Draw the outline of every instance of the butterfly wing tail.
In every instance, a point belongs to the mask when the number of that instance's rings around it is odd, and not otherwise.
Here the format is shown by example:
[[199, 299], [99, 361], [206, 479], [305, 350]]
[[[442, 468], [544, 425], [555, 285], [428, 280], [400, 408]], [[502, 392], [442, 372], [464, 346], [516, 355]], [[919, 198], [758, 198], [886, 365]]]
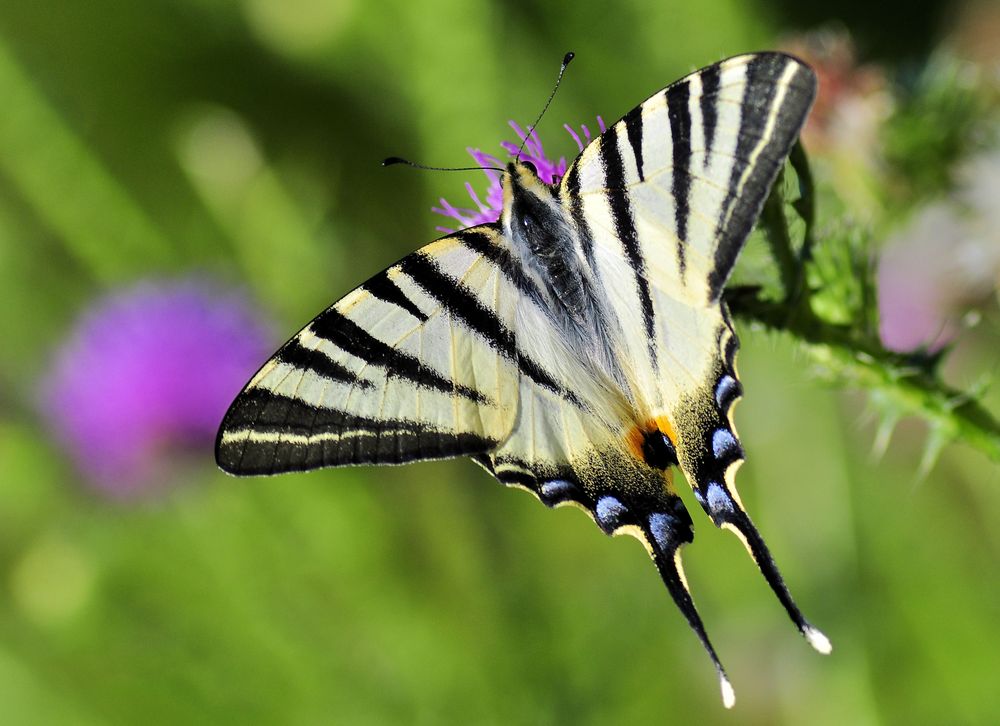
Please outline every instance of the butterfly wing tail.
[[671, 597], [708, 654], [718, 674], [724, 704], [728, 709], [736, 701], [733, 689], [694, 604], [682, 566], [681, 548], [694, 540], [692, 520], [681, 499], [674, 491], [668, 475], [643, 465], [623, 452], [612, 450], [581, 457], [575, 465], [564, 458], [562, 462], [530, 462], [511, 453], [518, 443], [516, 439], [506, 443], [505, 450], [477, 456], [472, 458], [505, 485], [527, 489], [549, 507], [573, 505], [585, 510], [606, 535], [632, 535], [646, 547]]
[[794, 601], [763, 539], [742, 504], [735, 485], [736, 472], [746, 456], [733, 424], [732, 409], [743, 392], [736, 373], [735, 359], [738, 343], [728, 318], [720, 337], [720, 356], [712, 376], [713, 386], [687, 402], [686, 408], [675, 416], [681, 446], [678, 447], [679, 463], [694, 491], [697, 500], [716, 526], [732, 531], [744, 545], [796, 627], [817, 651], [827, 655], [832, 649], [830, 641], [806, 619]]
[[778, 599], [798, 629], [814, 648], [821, 653], [828, 654], [832, 648], [829, 640], [806, 619], [794, 601], [763, 538], [742, 505], [733, 482], [736, 470], [743, 459], [743, 450], [730, 424], [720, 417], [710, 439], [710, 447], [704, 447], [713, 453], [689, 468], [688, 476], [700, 504], [718, 527], [732, 531], [744, 545]]
[[732, 531], [742, 542], [793, 622], [814, 649], [823, 654], [829, 654], [832, 650], [832, 646], [828, 638], [808, 621], [794, 601], [784, 581], [764, 540], [748, 515], [735, 497], [727, 491], [713, 493], [714, 507], [711, 503], [709, 513], [719, 527]]
[[702, 644], [718, 673], [723, 703], [726, 708], [732, 708], [735, 702], [735, 693], [715, 650], [706, 632], [700, 616], [694, 604], [683, 568], [680, 549], [693, 540], [692, 521], [681, 500], [675, 494], [668, 494], [669, 511], [657, 511], [648, 516], [646, 525], [642, 529], [645, 544], [663, 581], [675, 603]]

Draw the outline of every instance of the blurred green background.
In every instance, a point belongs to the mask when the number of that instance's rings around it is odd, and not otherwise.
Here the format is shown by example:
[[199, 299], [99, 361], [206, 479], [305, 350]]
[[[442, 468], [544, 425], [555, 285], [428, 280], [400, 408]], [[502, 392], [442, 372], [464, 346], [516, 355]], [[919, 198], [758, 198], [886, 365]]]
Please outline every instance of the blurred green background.
[[[801, 607], [835, 644], [831, 657], [820, 657], [798, 636], [735, 537], [715, 530], [686, 493], [699, 533], [684, 562], [697, 602], [738, 694], [735, 713], [722, 710], [715, 676], [639, 545], [631, 539], [608, 540], [577, 510], [548, 511], [526, 494], [505, 490], [467, 460], [237, 481], [215, 471], [209, 443], [162, 462], [169, 485], [148, 496], [118, 502], [94, 491], [51, 437], [36, 410], [38, 378], [82, 311], [104, 294], [143, 279], [206, 275], [249, 292], [276, 330], [276, 343], [358, 282], [436, 235], [430, 207], [442, 195], [463, 204], [462, 176], [382, 169], [378, 161], [393, 153], [444, 166], [467, 164], [466, 145], [491, 150], [510, 136], [507, 119], [529, 123], [545, 99], [563, 51], [576, 50], [577, 59], [541, 129], [550, 152], [575, 154], [560, 125], [616, 118], [665, 83], [726, 55], [775, 46], [789, 35], [833, 20], [852, 34], [863, 58], [891, 69], [918, 67], [955, 29], [964, 6], [938, 3], [598, 2], [541, 5], [447, 0], [371, 3], [354, 0], [174, 0], [50, 2], [0, 4], [0, 590], [0, 721], [13, 724], [192, 723], [384, 724], [389, 723], [996, 723], [1000, 718], [997, 647], [1000, 633], [1000, 479], [996, 465], [965, 447], [949, 447], [926, 479], [916, 473], [924, 444], [919, 423], [904, 423], [881, 460], [871, 454], [874, 427], [863, 398], [819, 384], [787, 339], [743, 329], [740, 368], [748, 395], [736, 414], [749, 459], [738, 476], [743, 499], [767, 539]], [[996, 366], [995, 326], [970, 338], [954, 374], [964, 384]]]

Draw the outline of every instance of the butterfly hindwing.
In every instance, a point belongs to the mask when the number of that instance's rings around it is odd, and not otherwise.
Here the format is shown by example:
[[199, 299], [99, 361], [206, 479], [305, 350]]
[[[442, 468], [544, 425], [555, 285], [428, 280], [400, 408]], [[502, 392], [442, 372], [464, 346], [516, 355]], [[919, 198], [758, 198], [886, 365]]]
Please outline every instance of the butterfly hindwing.
[[710, 656], [720, 678], [726, 703], [732, 703], [732, 689], [693, 602], [681, 562], [681, 548], [693, 540], [693, 525], [691, 517], [673, 487], [671, 472], [666, 469], [677, 460], [669, 443], [653, 430], [648, 436], [623, 420], [619, 427], [600, 420], [589, 409], [555, 397], [522, 378], [518, 421], [510, 437], [496, 450], [474, 458], [501, 482], [528, 490], [549, 507], [572, 505], [584, 510], [607, 535], [632, 535], [646, 547], [672, 598]]

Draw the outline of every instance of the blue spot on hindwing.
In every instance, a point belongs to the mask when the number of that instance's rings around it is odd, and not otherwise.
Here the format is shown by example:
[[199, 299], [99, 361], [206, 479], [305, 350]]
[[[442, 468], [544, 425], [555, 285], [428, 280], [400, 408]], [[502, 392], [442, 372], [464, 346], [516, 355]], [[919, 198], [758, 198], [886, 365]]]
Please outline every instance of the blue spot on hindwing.
[[712, 440], [712, 445], [713, 453], [716, 459], [723, 459], [735, 455], [739, 456], [741, 453], [740, 446], [734, 436], [728, 429], [720, 428], [713, 433]]
[[563, 479], [548, 480], [541, 484], [540, 492], [545, 503], [550, 505], [566, 499], [576, 492], [576, 487], [572, 482]]
[[595, 515], [598, 523], [605, 531], [610, 532], [620, 526], [621, 517], [628, 511], [623, 503], [615, 497], [610, 495], [607, 495], [600, 498], [597, 502], [595, 508]]
[[732, 514], [734, 511], [734, 505], [730, 495], [718, 482], [712, 481], [707, 488], [707, 502], [710, 513], [717, 519], [727, 514]]
[[717, 404], [720, 409], [725, 410], [740, 393], [740, 383], [730, 375], [726, 374], [719, 379], [715, 392], [715, 397]]
[[648, 519], [650, 531], [656, 543], [662, 550], [667, 551], [670, 549], [674, 541], [673, 532], [674, 527], [677, 522], [676, 518], [669, 514], [656, 512], [649, 515]]

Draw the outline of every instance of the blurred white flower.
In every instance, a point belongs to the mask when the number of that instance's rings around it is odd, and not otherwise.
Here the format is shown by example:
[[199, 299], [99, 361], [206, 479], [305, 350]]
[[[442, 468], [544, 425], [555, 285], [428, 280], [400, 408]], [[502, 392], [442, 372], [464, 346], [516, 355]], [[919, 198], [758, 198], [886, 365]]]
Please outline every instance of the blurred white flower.
[[908, 351], [923, 347], [933, 350], [942, 346], [955, 334], [957, 321], [962, 311], [990, 297], [1000, 282], [1000, 148], [969, 159], [958, 167], [956, 191], [947, 199], [935, 201], [916, 213], [905, 226], [887, 241], [879, 264], [879, 285], [880, 333], [884, 344], [890, 349]]
[[880, 139], [882, 126], [894, 110], [894, 101], [884, 71], [878, 65], [858, 63], [852, 40], [845, 30], [826, 29], [791, 37], [782, 44], [784, 48], [811, 65], [818, 76], [818, 94], [802, 134], [803, 143], [828, 180], [856, 217], [867, 218], [876, 213], [878, 202], [874, 190], [882, 157]]

